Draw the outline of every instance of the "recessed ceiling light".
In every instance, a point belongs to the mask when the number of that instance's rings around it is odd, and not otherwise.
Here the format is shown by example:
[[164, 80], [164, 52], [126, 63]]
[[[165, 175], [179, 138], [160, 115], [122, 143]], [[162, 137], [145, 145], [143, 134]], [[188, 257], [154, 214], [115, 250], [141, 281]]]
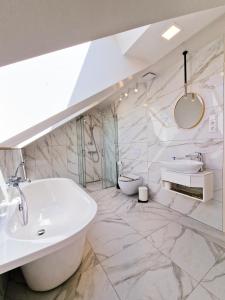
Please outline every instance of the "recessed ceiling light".
[[171, 27], [162, 34], [162, 37], [168, 40], [170, 40], [172, 38], [182, 30], [177, 27], [178, 26], [172, 25]]
[[124, 95], [126, 97], [128, 97], [128, 92], [125, 92]]

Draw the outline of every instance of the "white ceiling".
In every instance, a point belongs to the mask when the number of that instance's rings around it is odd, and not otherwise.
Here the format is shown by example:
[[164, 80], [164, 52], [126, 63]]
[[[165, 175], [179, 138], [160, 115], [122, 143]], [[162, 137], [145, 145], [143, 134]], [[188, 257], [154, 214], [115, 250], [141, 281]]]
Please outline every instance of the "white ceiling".
[[[147, 61], [150, 66], [156, 63], [163, 57], [183, 43], [198, 32], [217, 19], [225, 14], [225, 6], [213, 9], [199, 12], [192, 14], [168, 20], [153, 24], [144, 29], [141, 35], [139, 35], [137, 39], [133, 39], [133, 44], [129, 43], [129, 47], [127, 49], [123, 44], [123, 49], [126, 48], [126, 55]], [[160, 36], [173, 24], [177, 25], [181, 30], [180, 32], [169, 41]], [[116, 35], [118, 40], [118, 37], [126, 39], [126, 33]], [[135, 30], [130, 30], [129, 35], [130, 36], [132, 31], [136, 34]], [[127, 40], [130, 40], [129, 36]]]
[[163, 20], [214, 7], [225, 5], [225, 0], [172, 0], [168, 1], [162, 0], [70, 0], [41, 0], [37, 1], [25, 0], [21, 1], [15, 0], [5, 0], [0, 2], [0, 66], [71, 46], [134, 28]]

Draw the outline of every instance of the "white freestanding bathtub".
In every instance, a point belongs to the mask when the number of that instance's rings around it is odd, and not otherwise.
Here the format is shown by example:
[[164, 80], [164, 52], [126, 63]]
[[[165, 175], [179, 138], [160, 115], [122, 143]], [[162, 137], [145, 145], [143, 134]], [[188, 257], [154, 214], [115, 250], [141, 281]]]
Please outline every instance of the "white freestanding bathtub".
[[[28, 202], [28, 215], [29, 213], [28, 225], [24, 226], [21, 221], [21, 214], [18, 210], [18, 203], [14, 205], [14, 211], [10, 213], [4, 227], [3, 239], [6, 244], [1, 243], [5, 249], [0, 250], [0, 258], [3, 253], [3, 261], [2, 272], [14, 268], [18, 266], [22, 266], [22, 270], [28, 285], [32, 290], [39, 291], [44, 291], [49, 290], [59, 285], [70, 277], [77, 269], [81, 262], [85, 243], [86, 233], [91, 222], [96, 214], [97, 206], [94, 200], [76, 184], [71, 179], [57, 178], [34, 181], [22, 187], [22, 190]], [[7, 241], [10, 249], [7, 258]]]

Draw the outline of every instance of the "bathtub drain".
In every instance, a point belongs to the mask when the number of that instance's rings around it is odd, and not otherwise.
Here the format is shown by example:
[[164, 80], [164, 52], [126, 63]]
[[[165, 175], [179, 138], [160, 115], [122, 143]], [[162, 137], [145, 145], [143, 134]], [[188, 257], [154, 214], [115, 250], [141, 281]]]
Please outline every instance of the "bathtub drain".
[[37, 233], [39, 237], [40, 236], [44, 234], [45, 233], [45, 229], [40, 229], [40, 231], [39, 229]]

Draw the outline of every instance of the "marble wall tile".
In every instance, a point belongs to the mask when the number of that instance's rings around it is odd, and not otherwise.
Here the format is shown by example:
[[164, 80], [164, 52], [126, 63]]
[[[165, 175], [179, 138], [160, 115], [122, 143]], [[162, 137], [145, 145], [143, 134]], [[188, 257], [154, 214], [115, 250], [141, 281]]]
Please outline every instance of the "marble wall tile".
[[50, 133], [51, 146], [66, 146], [70, 144], [70, 141], [69, 136], [66, 129], [67, 129], [67, 125], [66, 124], [64, 125], [59, 127], [54, 130]]
[[120, 160], [128, 159], [135, 160], [140, 160], [147, 161], [148, 159], [148, 144], [146, 143], [132, 143], [126, 144], [124, 143], [119, 145], [119, 152]]
[[77, 182], [79, 181], [78, 174], [77, 142], [76, 129], [76, 122], [73, 120], [54, 130], [31, 144], [27, 146], [23, 149], [26, 162], [26, 167], [27, 175], [31, 180], [52, 177], [65, 177], [70, 178]]
[[41, 147], [38, 144], [35, 150], [36, 160], [36, 166], [35, 179], [40, 179], [44, 178], [53, 177], [53, 173], [51, 161], [51, 157], [50, 148], [49, 146]]
[[142, 108], [137, 108], [136, 110], [132, 109], [128, 111], [122, 113], [121, 114], [119, 108], [118, 111], [118, 143], [120, 144], [124, 143], [139, 142], [147, 142], [148, 128], [146, 121], [146, 109]]
[[[0, 168], [3, 174], [5, 180], [7, 180], [8, 177], [13, 175], [15, 172], [17, 167], [21, 161], [22, 160], [20, 151], [19, 149], [17, 150], [0, 150]], [[21, 175], [20, 172], [19, 174]]]
[[67, 162], [67, 150], [66, 146], [53, 146], [55, 147], [50, 147], [50, 153], [52, 169], [52, 176], [55, 177], [68, 177]]
[[187, 141], [178, 142], [176, 141], [164, 142], [160, 142], [154, 145], [148, 145], [148, 160], [154, 162], [158, 162], [162, 160], [171, 160], [173, 156], [180, 157], [184, 158], [186, 154], [197, 152], [201, 152], [203, 154], [203, 158], [206, 168], [211, 169], [222, 169], [223, 163], [223, 139], [207, 139], [209, 140]]
[[67, 145], [73, 146], [72, 145], [76, 146], [77, 144], [77, 138], [76, 123], [76, 119], [74, 119], [70, 121], [64, 125], [65, 127], [65, 133], [67, 137], [68, 143]]
[[[195, 127], [190, 130], [178, 128], [173, 117], [173, 113], [174, 109], [170, 105], [170, 110], [167, 112], [168, 118], [170, 117], [169, 121], [165, 121], [160, 115], [157, 115], [157, 118], [151, 118], [152, 120], [154, 133], [160, 141], [178, 141], [206, 139], [222, 139], [223, 137], [222, 119], [223, 111], [223, 106], [215, 106], [206, 108], [205, 113], [201, 122]], [[217, 132], [213, 133], [209, 133], [208, 128], [209, 116], [213, 114], [217, 115], [218, 128]], [[176, 102], [174, 101], [174, 107]]]
[[[103, 128], [102, 115], [101, 111], [97, 110], [98, 109], [93, 109], [85, 116], [84, 129], [85, 152], [86, 170], [86, 183], [102, 180], [102, 165], [103, 133]], [[93, 137], [92, 134], [92, 126], [93, 128]]]
[[147, 161], [139, 160], [133, 160], [123, 159], [122, 162], [123, 164], [122, 169], [122, 173], [124, 174], [128, 174], [130, 173], [135, 174], [142, 177], [143, 179], [143, 183], [146, 184], [148, 183], [148, 163]]
[[74, 181], [77, 182], [79, 181], [78, 176], [79, 171], [78, 166], [78, 158], [77, 149], [77, 145], [72, 145], [72, 144], [66, 147], [67, 167], [68, 174], [69, 178], [73, 179], [74, 178], [78, 178]]
[[[138, 173], [137, 170], [141, 167], [141, 171], [147, 181], [153, 199], [171, 208], [216, 228], [221, 230], [222, 222], [222, 191], [223, 187], [222, 183], [223, 157], [223, 109], [224, 101], [223, 97], [224, 91], [224, 79], [222, 75], [224, 66], [224, 39], [221, 37], [195, 52], [189, 54], [188, 58], [189, 90], [197, 92], [203, 97], [205, 105], [205, 113], [203, 119], [198, 126], [190, 130], [181, 129], [176, 125], [173, 115], [174, 108], [177, 101], [184, 91], [183, 86], [183, 56], [181, 55], [176, 64], [165, 70], [154, 79], [149, 86], [148, 90], [143, 85], [140, 89], [140, 98], [132, 94], [118, 105], [118, 119], [119, 139], [120, 159], [126, 166], [126, 172]], [[214, 171], [214, 197], [211, 203], [206, 204], [191, 200], [184, 196], [176, 195], [162, 189], [160, 185], [160, 160], [170, 160], [173, 156], [183, 157], [187, 154], [195, 152], [199, 152], [203, 153], [205, 168]], [[216, 115], [217, 125], [217, 131], [213, 133], [209, 133], [209, 115]], [[142, 147], [141, 155], [146, 161], [146, 142], [147, 144], [147, 165], [141, 162], [134, 153], [136, 148]], [[144, 108], [143, 104], [148, 104]]]
[[27, 177], [32, 180], [36, 178], [36, 146], [35, 144], [31, 144], [29, 145], [23, 149], [24, 156], [25, 160], [25, 165], [26, 169]]
[[52, 145], [51, 134], [52, 133], [49, 133], [45, 135], [38, 139], [35, 143], [37, 147], [42, 148], [48, 147]]

